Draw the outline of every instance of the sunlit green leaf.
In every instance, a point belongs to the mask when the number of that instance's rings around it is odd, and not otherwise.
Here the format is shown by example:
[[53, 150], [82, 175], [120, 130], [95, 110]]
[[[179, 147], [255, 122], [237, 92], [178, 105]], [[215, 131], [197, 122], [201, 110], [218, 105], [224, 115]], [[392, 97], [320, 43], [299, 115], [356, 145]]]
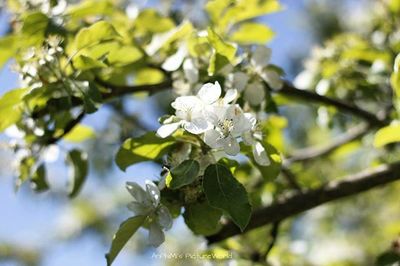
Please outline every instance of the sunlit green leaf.
[[244, 23], [240, 25], [236, 31], [231, 35], [231, 40], [240, 44], [246, 45], [253, 44], [264, 44], [268, 42], [274, 37], [275, 33], [267, 26], [263, 24], [248, 22], [249, 23]]
[[74, 41], [76, 50], [79, 50], [105, 41], [109, 41], [118, 38], [120, 36], [115, 29], [109, 22], [104, 21], [100, 21], [88, 27], [81, 29], [78, 33]]
[[64, 140], [71, 142], [81, 142], [95, 137], [96, 135], [94, 130], [90, 127], [82, 124], [78, 124], [67, 134], [64, 136]]
[[28, 90], [26, 89], [16, 89], [8, 92], [3, 95], [0, 99], [0, 132], [12, 125], [16, 123], [21, 118], [22, 112], [22, 100], [24, 96]]
[[155, 160], [160, 158], [168, 152], [171, 147], [175, 142], [174, 138], [171, 137], [163, 139], [157, 136], [156, 136], [154, 132], [149, 132], [144, 135], [140, 137], [127, 139], [120, 148], [116, 156], [116, 162], [121, 170], [125, 171], [128, 166], [141, 162], [151, 160]]
[[114, 9], [113, 4], [108, 0], [87, 0], [85, 1], [81, 1], [81, 3], [75, 5], [71, 5], [67, 10], [65, 14], [71, 18], [76, 19], [83, 18], [88, 16], [101, 15], [111, 15]]
[[393, 124], [386, 127], [382, 128], [376, 132], [374, 140], [374, 146], [379, 148], [388, 144], [396, 142], [400, 142], [400, 124]]

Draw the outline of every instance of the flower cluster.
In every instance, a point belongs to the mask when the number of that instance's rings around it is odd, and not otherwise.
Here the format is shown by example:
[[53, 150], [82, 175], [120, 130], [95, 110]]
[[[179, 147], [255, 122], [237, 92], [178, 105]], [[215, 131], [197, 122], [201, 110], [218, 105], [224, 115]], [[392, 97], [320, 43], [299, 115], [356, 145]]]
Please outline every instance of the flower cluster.
[[160, 203], [160, 191], [158, 187], [152, 182], [147, 180], [146, 183], [146, 191], [135, 182], [127, 182], [126, 186], [128, 190], [135, 200], [128, 204], [128, 208], [132, 211], [138, 216], [146, 216], [147, 218], [149, 233], [148, 240], [149, 244], [156, 247], [160, 245], [164, 242], [165, 238], [163, 230], [169, 230], [172, 226], [172, 218], [167, 208]]
[[222, 150], [227, 154], [232, 156], [237, 155], [240, 151], [239, 141], [243, 140], [245, 144], [252, 146], [255, 160], [261, 165], [268, 165], [270, 162], [266, 152], [256, 132], [257, 121], [253, 114], [249, 113], [245, 113], [239, 105], [234, 103], [238, 94], [236, 89], [228, 89], [223, 97], [221, 97], [222, 90], [218, 82], [204, 84], [200, 89], [196, 95], [178, 97], [171, 105], [176, 110], [175, 115], [163, 121], [164, 124], [158, 129], [157, 133], [160, 137], [164, 138], [175, 132], [178, 128], [182, 128], [190, 133], [201, 136], [204, 142], [213, 149]]

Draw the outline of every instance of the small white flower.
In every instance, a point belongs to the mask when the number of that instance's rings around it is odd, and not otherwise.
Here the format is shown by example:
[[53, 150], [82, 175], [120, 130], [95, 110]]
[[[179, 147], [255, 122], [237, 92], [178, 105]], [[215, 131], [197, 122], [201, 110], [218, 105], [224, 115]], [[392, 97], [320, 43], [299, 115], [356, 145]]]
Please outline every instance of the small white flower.
[[147, 180], [146, 183], [146, 191], [135, 182], [127, 182], [126, 186], [128, 190], [133, 197], [134, 201], [128, 204], [128, 208], [136, 214], [134, 215], [142, 215], [148, 217], [149, 225], [149, 233], [148, 240], [149, 244], [156, 247], [160, 245], [164, 242], [165, 238], [163, 230], [169, 230], [172, 226], [172, 218], [167, 208], [160, 203], [160, 191], [158, 187], [152, 182]]
[[251, 124], [244, 114], [241, 108], [237, 105], [231, 105], [228, 107], [215, 106], [213, 114], [212, 112], [209, 118], [213, 123], [214, 127], [204, 133], [204, 142], [212, 148], [218, 149], [221, 148], [229, 155], [237, 155], [240, 151], [240, 147], [237, 138], [241, 136], [245, 132], [251, 130]]
[[[211, 125], [206, 118], [206, 114], [209, 109], [207, 106], [217, 102], [221, 94], [221, 87], [217, 81], [215, 84], [209, 83], [203, 85], [200, 89], [196, 96], [182, 96], [177, 98], [171, 105], [176, 111], [175, 115], [180, 121], [174, 123], [162, 125], [157, 131], [157, 133], [160, 137], [164, 138], [170, 135], [182, 126], [187, 131], [193, 134], [201, 134], [210, 129]], [[228, 96], [232, 96], [231, 92]]]
[[164, 70], [172, 72], [172, 71], [176, 71], [182, 64], [184, 59], [188, 53], [187, 49], [185, 44], [181, 44], [175, 54], [172, 55], [166, 59], [162, 65], [162, 67]]
[[250, 62], [256, 70], [257, 72], [261, 72], [263, 68], [267, 66], [268, 65], [271, 58], [271, 49], [268, 48], [264, 46], [257, 46], [251, 57]]

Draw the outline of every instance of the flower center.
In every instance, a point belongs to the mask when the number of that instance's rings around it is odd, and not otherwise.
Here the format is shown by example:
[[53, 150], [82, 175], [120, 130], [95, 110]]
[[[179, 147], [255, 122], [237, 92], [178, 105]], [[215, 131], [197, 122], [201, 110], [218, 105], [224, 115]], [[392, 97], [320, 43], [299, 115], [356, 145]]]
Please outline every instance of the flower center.
[[218, 127], [219, 131], [223, 136], [224, 138], [228, 137], [231, 131], [233, 130], [234, 126], [233, 119], [225, 119], [223, 120], [218, 122]]

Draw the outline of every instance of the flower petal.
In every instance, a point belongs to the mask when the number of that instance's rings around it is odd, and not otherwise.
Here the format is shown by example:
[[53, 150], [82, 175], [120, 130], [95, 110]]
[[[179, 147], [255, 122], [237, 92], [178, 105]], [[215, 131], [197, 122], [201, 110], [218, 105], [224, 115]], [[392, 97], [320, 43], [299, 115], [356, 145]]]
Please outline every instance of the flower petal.
[[153, 204], [153, 206], [157, 207], [159, 205], [160, 201], [160, 191], [156, 185], [152, 182], [148, 180], [146, 180], [146, 190], [148, 195], [149, 195], [151, 200]]
[[261, 69], [266, 66], [267, 66], [270, 60], [271, 56], [271, 49], [268, 48], [264, 46], [257, 46], [257, 47], [252, 55], [251, 60], [251, 64], [252, 64], [257, 68]]
[[160, 207], [157, 211], [157, 216], [158, 222], [161, 227], [166, 230], [169, 230], [172, 226], [172, 221], [173, 223], [172, 217], [168, 209], [164, 206], [160, 206]]
[[190, 122], [188, 121], [184, 123], [184, 128], [189, 132], [196, 135], [201, 134], [208, 130], [210, 127], [210, 125], [205, 118], [199, 117], [191, 120]]
[[249, 80], [249, 76], [243, 72], [236, 72], [234, 73], [229, 75], [228, 78], [229, 82], [231, 83], [231, 87], [236, 89], [241, 92], [242, 91], [244, 90]]
[[199, 71], [196, 67], [193, 60], [194, 59], [188, 58], [184, 61], [183, 66], [183, 68], [186, 79], [192, 84], [196, 83], [198, 81], [199, 75]]
[[151, 210], [150, 206], [146, 206], [145, 204], [138, 202], [129, 202], [127, 206], [129, 210], [130, 210], [136, 215], [147, 215]]
[[126, 187], [129, 192], [136, 201], [141, 203], [145, 203], [149, 201], [148, 199], [149, 199], [147, 195], [145, 190], [138, 184], [135, 182], [126, 182]]
[[263, 80], [267, 82], [270, 87], [274, 89], [278, 89], [282, 88], [283, 84], [283, 82], [277, 72], [273, 70], [266, 70], [262, 72], [261, 76], [263, 79]]
[[151, 222], [149, 226], [149, 230], [148, 241], [149, 245], [156, 247], [160, 246], [165, 240], [165, 237], [163, 232], [161, 226], [156, 223], [157, 222]]
[[197, 95], [203, 102], [207, 104], [211, 104], [217, 101], [221, 95], [221, 88], [218, 82], [216, 80], [215, 84], [209, 83], [204, 84], [200, 89]]
[[204, 135], [204, 142], [209, 146], [212, 148], [220, 148], [221, 146], [218, 140], [220, 140], [221, 135], [220, 132], [219, 132], [214, 129], [209, 129], [211, 130], [206, 131]]
[[183, 123], [181, 122], [177, 122], [175, 123], [167, 124], [163, 125], [158, 129], [156, 134], [160, 137], [163, 138], [165, 138], [169, 136], [175, 132], [180, 126]]
[[223, 99], [223, 103], [226, 105], [234, 101], [237, 97], [238, 93], [236, 89], [231, 89], [227, 90], [225, 95]]
[[246, 101], [248, 101], [251, 105], [255, 106], [259, 105], [263, 101], [265, 97], [265, 93], [263, 85], [259, 82], [254, 82], [250, 84], [249, 84], [246, 89], [244, 93], [244, 97]]
[[184, 59], [187, 54], [187, 49], [185, 45], [181, 45], [178, 49], [176, 53], [166, 59], [162, 65], [162, 68], [167, 71], [176, 71], [181, 65]]
[[266, 151], [262, 144], [259, 142], [257, 142], [253, 147], [253, 155], [255, 160], [259, 165], [266, 166], [270, 165], [270, 161], [269, 159]]
[[232, 156], [236, 155], [240, 152], [240, 148], [239, 144], [236, 139], [237, 138], [231, 137], [233, 136], [228, 136], [228, 137], [224, 139], [224, 150], [228, 155], [232, 155]]

